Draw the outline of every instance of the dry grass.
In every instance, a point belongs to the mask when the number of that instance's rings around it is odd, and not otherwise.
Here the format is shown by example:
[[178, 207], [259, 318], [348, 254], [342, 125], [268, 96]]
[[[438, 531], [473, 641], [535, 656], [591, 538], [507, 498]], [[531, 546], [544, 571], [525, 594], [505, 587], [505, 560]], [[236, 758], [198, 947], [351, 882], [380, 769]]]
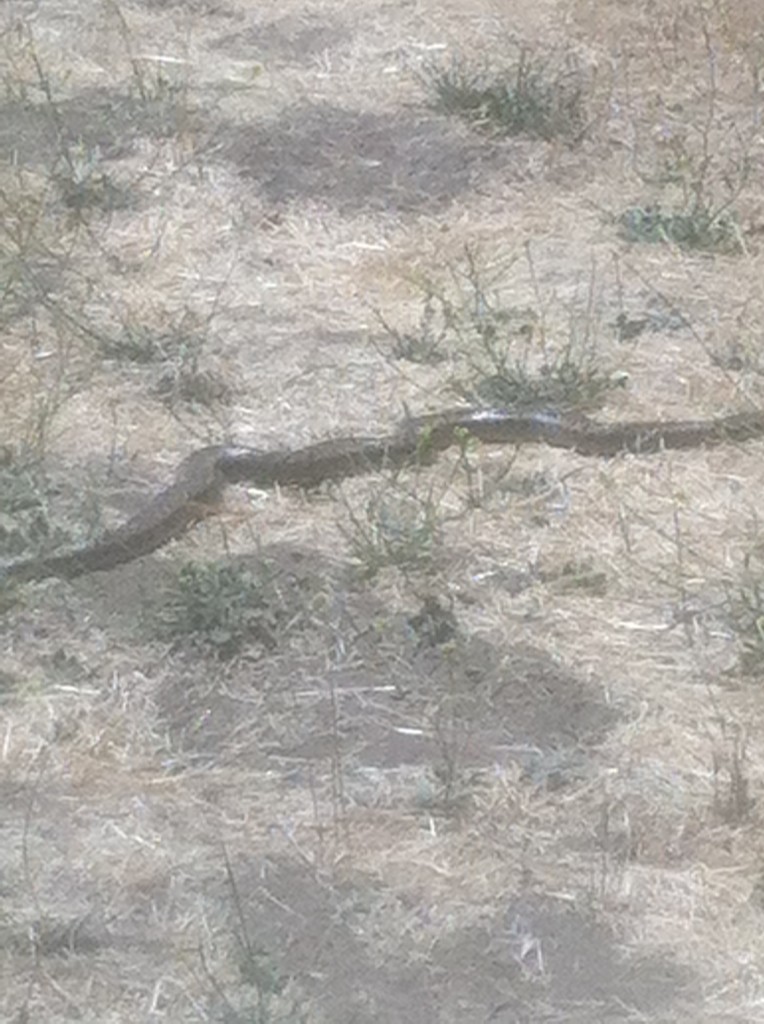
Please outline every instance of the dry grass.
[[[233, 495], [226, 512], [171, 548], [112, 572], [0, 594], [0, 1017], [10, 1021], [351, 1022], [762, 1022], [761, 444], [598, 461], [546, 448], [449, 451], [435, 466], [350, 481], [340, 491]], [[440, 297], [442, 311], [476, 299], [462, 272], [465, 251], [480, 252], [492, 310], [532, 312], [505, 340], [531, 380], [580, 338], [606, 381], [601, 418], [706, 417], [761, 404], [760, 85], [763, 58], [756, 3], [29, 3], [2, 12], [0, 122], [0, 545], [5, 556], [121, 521], [198, 444], [225, 438], [265, 447], [385, 429], [409, 408], [414, 414], [452, 404], [454, 384], [487, 374], [475, 353], [422, 317], [422, 295]], [[522, 136], [495, 138], [430, 108], [420, 71], [434, 60], [490, 55], [499, 63], [519, 46], [574, 55], [588, 88], [589, 125], [576, 146]], [[739, 243], [724, 253], [685, 248], [667, 232], [652, 245], [619, 237], [618, 218], [629, 208], [732, 214]], [[173, 606], [176, 626], [201, 608], [214, 642], [179, 642], [154, 628], [184, 562], [241, 567], [184, 578], [186, 604]], [[222, 658], [217, 630], [251, 625], [233, 581], [248, 581], [255, 636], [244, 631]], [[258, 566], [269, 566], [268, 586], [252, 592]]]

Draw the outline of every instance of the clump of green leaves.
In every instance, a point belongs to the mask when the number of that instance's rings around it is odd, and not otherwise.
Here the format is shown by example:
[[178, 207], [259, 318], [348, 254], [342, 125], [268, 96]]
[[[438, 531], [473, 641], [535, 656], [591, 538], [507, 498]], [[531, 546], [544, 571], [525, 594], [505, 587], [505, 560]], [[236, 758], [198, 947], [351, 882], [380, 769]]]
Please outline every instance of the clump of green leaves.
[[561, 62], [554, 58], [543, 58], [522, 47], [516, 60], [507, 67], [499, 69], [482, 66], [471, 66], [464, 58], [457, 58], [444, 67], [431, 67], [425, 73], [425, 81], [433, 97], [433, 107], [443, 112], [456, 115], [481, 129], [508, 136], [522, 135], [548, 140], [561, 137], [573, 142], [579, 141], [584, 131], [586, 119], [584, 78], [579, 70], [571, 60]]
[[45, 473], [39, 460], [9, 459], [6, 464], [0, 463], [0, 560], [45, 553], [83, 541], [95, 535], [102, 527], [101, 506], [96, 494], [80, 480], [76, 487], [58, 478], [54, 479]]
[[599, 406], [607, 392], [613, 389], [618, 381], [603, 371], [592, 351], [578, 350], [570, 340], [561, 350], [549, 353], [546, 359], [533, 371], [523, 357], [512, 358], [510, 348], [505, 342], [499, 346], [479, 335], [480, 340], [484, 343], [466, 374], [455, 379], [452, 386], [456, 394], [473, 404], [521, 410], [552, 409], [556, 411], [592, 408]]
[[680, 102], [663, 111], [662, 123], [655, 126], [645, 150], [646, 160], [640, 156], [640, 147], [636, 148], [635, 170], [656, 197], [652, 202], [626, 209], [618, 219], [618, 229], [626, 240], [653, 243], [667, 242], [684, 249], [733, 254], [745, 251], [743, 235], [735, 207], [749, 182], [753, 165], [749, 150], [756, 135], [759, 118], [757, 101], [752, 107], [750, 123], [740, 122], [719, 105], [715, 46], [706, 28], [703, 29], [707, 50], [708, 80], [698, 85], [705, 109], [700, 116], [694, 115]]
[[253, 568], [227, 563], [201, 563], [191, 562], [184, 565], [167, 593], [159, 617], [159, 632], [165, 638], [187, 643], [224, 661], [239, 653], [247, 644], [255, 643], [268, 650], [276, 647], [288, 624], [293, 625], [301, 619], [299, 602], [295, 600], [295, 590], [299, 590], [299, 584], [293, 579], [286, 580], [275, 568], [263, 562]]
[[384, 568], [395, 567], [410, 571], [426, 571], [432, 567], [441, 539], [440, 519], [436, 501], [431, 493], [422, 496], [400, 489], [394, 481], [387, 481], [369, 498], [362, 512], [348, 508], [349, 522], [345, 532], [354, 559], [365, 578], [371, 578]]
[[687, 211], [667, 211], [656, 205], [630, 207], [622, 213], [618, 221], [619, 234], [628, 241], [652, 243], [671, 243], [681, 248], [723, 253], [740, 253], [743, 249], [739, 224], [731, 212], [716, 213], [706, 205], [696, 206]]

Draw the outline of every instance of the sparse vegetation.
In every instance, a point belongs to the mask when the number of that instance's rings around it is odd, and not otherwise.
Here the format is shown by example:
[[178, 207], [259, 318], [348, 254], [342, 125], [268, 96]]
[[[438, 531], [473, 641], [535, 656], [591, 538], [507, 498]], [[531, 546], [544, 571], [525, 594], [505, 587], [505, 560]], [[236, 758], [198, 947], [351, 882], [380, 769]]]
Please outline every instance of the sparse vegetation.
[[717, 214], [708, 209], [697, 208], [688, 212], [665, 212], [658, 206], [644, 208], [633, 207], [626, 210], [619, 219], [619, 231], [626, 240], [635, 242], [668, 243], [684, 248], [725, 253], [734, 253], [743, 251], [742, 237], [739, 225], [731, 214], [722, 212]]
[[506, 68], [497, 69], [486, 64], [478, 66], [464, 58], [456, 58], [444, 66], [431, 66], [425, 74], [425, 81], [434, 98], [434, 107], [445, 113], [458, 115], [481, 130], [508, 136], [523, 135], [548, 141], [560, 136], [570, 142], [580, 142], [586, 126], [585, 84], [583, 75], [573, 59], [561, 60], [555, 55], [549, 59], [526, 48], [520, 48], [517, 59]]
[[429, 794], [420, 789], [420, 802], [431, 810], [455, 817], [468, 814], [474, 807], [481, 792], [486, 787], [486, 776], [484, 771], [471, 767], [468, 752], [473, 724], [471, 720], [476, 716], [474, 700], [444, 696], [435, 712], [433, 723], [437, 752], [432, 767], [433, 786]]
[[383, 569], [393, 567], [406, 571], [427, 571], [433, 568], [441, 542], [441, 527], [437, 501], [431, 492], [420, 494], [415, 490], [408, 490], [394, 481], [385, 480], [367, 500], [361, 512], [346, 505], [349, 523], [344, 531], [354, 560], [365, 577], [371, 579]]
[[175, 315], [161, 311], [157, 316], [158, 325], [154, 327], [144, 323], [134, 322], [129, 316], [125, 316], [118, 332], [113, 338], [105, 337], [101, 339], [101, 352], [107, 358], [118, 361], [138, 364], [163, 363], [174, 361], [181, 362], [189, 358], [189, 353], [197, 354], [204, 342], [205, 336], [204, 326], [190, 310], [186, 309]]
[[735, 581], [727, 584], [727, 607], [729, 624], [741, 645], [741, 669], [748, 674], [757, 675], [764, 670], [764, 569], [761, 563], [761, 550], [757, 544], [746, 552], [741, 573]]
[[[543, 445], [484, 446], [466, 435], [436, 459], [423, 436], [420, 465], [311, 490], [228, 487], [220, 517], [113, 571], [14, 585], [0, 593], [0, 880], [0, 1019], [21, 1022], [155, 1020], [175, 1024], [327, 1024], [543, 1020], [761, 1024], [764, 707], [764, 576], [760, 563], [761, 442], [595, 458]], [[0, 16], [0, 562], [80, 542], [134, 514], [190, 449], [230, 441], [268, 450], [292, 449], [337, 436], [385, 436], [400, 421], [461, 403], [572, 415], [589, 409], [599, 422], [712, 417], [762, 407], [762, 24], [760, 0], [575, 0], [543, 6], [443, 4], [434, 31], [416, 3], [337, 4], [72, 0], [67, 5], [7, 3]]]
[[752, 169], [751, 140], [757, 134], [758, 98], [754, 94], [752, 108], [745, 113], [750, 123], [743, 124], [725, 114], [719, 93], [717, 52], [707, 22], [702, 22], [699, 34], [705, 49], [705, 81], [698, 88], [703, 110], [689, 117], [682, 101], [668, 108], [653, 130], [649, 146], [635, 148], [635, 168], [641, 179], [657, 196], [656, 201], [626, 209], [618, 219], [619, 232], [629, 241], [666, 242], [684, 249], [733, 254], [746, 252], [744, 236], [736, 208], [750, 181]]
[[428, 292], [424, 297], [421, 316], [417, 327], [411, 331], [402, 331], [391, 325], [378, 310], [377, 317], [386, 334], [391, 340], [390, 352], [394, 359], [405, 360], [415, 364], [431, 365], [436, 366], [449, 358], [447, 347], [449, 331], [448, 326], [438, 314], [436, 297]]
[[266, 949], [260, 947], [252, 938], [244, 900], [239, 890], [233, 868], [228, 855], [224, 849], [226, 875], [235, 911], [233, 933], [236, 945], [239, 977], [234, 993], [227, 993], [219, 989], [228, 1016], [237, 1021], [241, 1020], [251, 1024], [308, 1024], [309, 1015], [298, 1006], [300, 1002], [289, 990], [290, 978], [279, 970], [275, 957]]
[[[84, 486], [78, 492], [64, 485], [64, 481], [45, 474], [38, 461], [11, 461], [0, 468], [0, 559], [40, 554], [84, 540], [95, 535], [101, 526], [101, 506], [91, 488]], [[64, 501], [58, 501], [62, 491], [66, 492]]]
[[437, 287], [432, 280], [424, 284], [423, 310], [417, 331], [405, 332], [380, 319], [392, 342], [392, 354], [398, 358], [405, 351], [411, 361], [437, 363], [447, 351], [454, 366], [448, 389], [470, 405], [527, 410], [582, 410], [600, 407], [608, 393], [626, 382], [625, 375], [604, 370], [598, 346], [597, 325], [589, 311], [582, 322], [571, 316], [566, 335], [560, 340], [551, 338], [538, 310], [511, 305], [504, 297], [511, 287], [512, 271], [501, 267], [497, 270], [482, 265], [476, 253], [468, 248], [463, 261], [449, 269], [456, 288]]
[[63, 162], [63, 169], [55, 172], [53, 179], [58, 188], [62, 203], [75, 218], [83, 218], [87, 211], [96, 210], [105, 213], [127, 208], [131, 200], [130, 190], [113, 182], [109, 172], [104, 167], [102, 155], [98, 146], [87, 147], [82, 142], [77, 149], [66, 150], [66, 158]]
[[155, 316], [157, 326], [136, 322], [128, 315], [123, 316], [121, 325], [113, 337], [105, 332], [98, 340], [100, 351], [105, 358], [158, 370], [154, 375], [153, 390], [171, 409], [182, 403], [210, 408], [230, 402], [232, 395], [231, 387], [219, 372], [202, 366], [205, 350], [208, 346], [214, 310], [204, 318], [186, 308], [175, 314], [160, 310]]
[[248, 644], [258, 644], [267, 651], [275, 648], [287, 625], [294, 626], [299, 613], [294, 604], [295, 580], [283, 580], [272, 566], [262, 563], [255, 568], [232, 564], [188, 563], [180, 569], [175, 584], [169, 589], [159, 620], [160, 635], [176, 641], [186, 641], [199, 650], [225, 660], [237, 654]]
[[[8, 464], [0, 469], [0, 542], [4, 555], [11, 557], [37, 547], [43, 542], [49, 542], [52, 528], [46, 509], [46, 499], [44, 483], [32, 467], [22, 469]], [[53, 544], [58, 539], [54, 535]]]

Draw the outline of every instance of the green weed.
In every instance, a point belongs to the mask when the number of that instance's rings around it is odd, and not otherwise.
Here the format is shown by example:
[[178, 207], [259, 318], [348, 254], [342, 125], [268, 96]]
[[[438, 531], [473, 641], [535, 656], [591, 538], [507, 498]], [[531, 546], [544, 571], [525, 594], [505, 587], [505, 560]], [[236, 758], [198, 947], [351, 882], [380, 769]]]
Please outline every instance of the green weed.
[[440, 519], [436, 502], [431, 492], [423, 496], [402, 489], [394, 482], [385, 481], [368, 499], [362, 512], [358, 512], [347, 506], [349, 524], [344, 530], [354, 560], [365, 578], [373, 578], [384, 568], [395, 567], [408, 571], [427, 571], [432, 568], [441, 540]]
[[229, 401], [232, 393], [230, 387], [219, 373], [201, 366], [205, 348], [207, 344], [214, 312], [203, 318], [185, 308], [175, 313], [160, 310], [155, 317], [155, 326], [124, 315], [119, 330], [113, 333], [104, 332], [96, 339], [101, 356], [121, 363], [142, 366], [160, 365], [161, 371], [153, 386], [154, 392], [171, 408], [180, 403], [194, 404], [208, 407]]
[[459, 116], [480, 129], [507, 136], [521, 135], [548, 140], [560, 137], [572, 142], [579, 141], [584, 132], [586, 120], [584, 79], [578, 69], [569, 61], [561, 65], [556, 59], [544, 59], [522, 47], [517, 58], [506, 70], [471, 66], [463, 59], [453, 60], [447, 67], [431, 67], [425, 71], [425, 81], [434, 98], [433, 106], [442, 112]]
[[[440, 286], [429, 280], [422, 283], [423, 299], [419, 344], [424, 350], [447, 351], [455, 366], [449, 382], [449, 390], [470, 405], [533, 411], [552, 408], [556, 411], [595, 408], [601, 405], [607, 393], [624, 383], [624, 378], [603, 369], [597, 348], [597, 327], [590, 303], [584, 318], [571, 314], [566, 336], [551, 341], [542, 316], [533, 308], [511, 304], [505, 297], [511, 286], [511, 274], [503, 267], [497, 272], [481, 266], [475, 253], [467, 248], [464, 263], [448, 268], [455, 286]], [[397, 344], [403, 338], [414, 349], [418, 335], [399, 331], [382, 319], [382, 323]]]
[[706, 206], [696, 207], [687, 212], [665, 211], [657, 204], [644, 207], [631, 207], [622, 213], [618, 221], [619, 234], [628, 241], [652, 243], [671, 243], [681, 248], [723, 253], [738, 253], [744, 251], [740, 227], [734, 215], [728, 212], [715, 213]]
[[431, 294], [425, 294], [422, 310], [418, 325], [411, 331], [403, 331], [396, 328], [388, 322], [381, 312], [376, 312], [377, 319], [391, 340], [390, 353], [394, 359], [425, 365], [437, 365], [448, 359], [448, 353], [446, 347], [448, 339], [448, 329], [438, 317], [436, 297]]
[[222, 660], [230, 659], [252, 642], [268, 650], [276, 647], [288, 623], [292, 625], [301, 618], [299, 603], [295, 601], [294, 581], [283, 579], [275, 568], [263, 562], [252, 568], [226, 563], [190, 563], [182, 567], [173, 585], [169, 587], [159, 614], [159, 633], [163, 638], [188, 643], [205, 653]]

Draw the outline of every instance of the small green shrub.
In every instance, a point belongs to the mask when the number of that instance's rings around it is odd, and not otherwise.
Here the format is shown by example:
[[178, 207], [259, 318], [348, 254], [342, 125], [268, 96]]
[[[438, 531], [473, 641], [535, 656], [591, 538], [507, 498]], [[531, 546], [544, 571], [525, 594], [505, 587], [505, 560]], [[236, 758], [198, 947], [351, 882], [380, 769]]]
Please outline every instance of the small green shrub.
[[159, 635], [167, 639], [190, 642], [192, 646], [223, 660], [233, 657], [248, 643], [257, 643], [267, 649], [275, 649], [288, 619], [300, 618], [280, 585], [279, 575], [273, 567], [263, 563], [252, 569], [240, 565], [190, 562], [182, 567], [175, 582], [169, 589], [159, 616]]
[[630, 242], [671, 243], [683, 248], [722, 253], [738, 253], [743, 251], [740, 228], [734, 216], [730, 213], [715, 214], [709, 208], [702, 206], [694, 208], [687, 212], [664, 211], [658, 204], [644, 207], [631, 207], [622, 213], [618, 221], [619, 234]]
[[98, 533], [102, 526], [100, 505], [92, 492], [81, 484], [75, 488], [58, 485], [46, 475], [39, 462], [11, 462], [0, 467], [0, 560], [45, 553], [83, 541]]
[[705, 113], [689, 117], [681, 103], [664, 110], [660, 125], [656, 125], [646, 146], [635, 146], [635, 170], [656, 199], [646, 205], [630, 207], [618, 218], [619, 233], [628, 240], [650, 243], [668, 242], [684, 249], [721, 253], [740, 253], [746, 249], [735, 206], [749, 184], [753, 163], [750, 155], [758, 124], [758, 113], [748, 125], [721, 111], [710, 40], [706, 40], [709, 46], [708, 81], [698, 84], [698, 96], [704, 99]]
[[240, 889], [225, 846], [223, 850], [227, 878], [231, 893], [235, 914], [232, 932], [235, 943], [235, 958], [238, 969], [239, 980], [228, 995], [220, 985], [216, 985], [216, 995], [224, 1002], [226, 1021], [254, 1024], [307, 1024], [308, 1016], [302, 1009], [300, 995], [294, 991], [292, 975], [283, 969], [274, 955], [254, 938], [252, 932], [252, 915]]
[[362, 514], [348, 508], [350, 524], [344, 531], [354, 559], [365, 578], [371, 578], [384, 568], [395, 567], [410, 571], [431, 569], [440, 541], [440, 522], [436, 503], [431, 494], [422, 497], [399, 489], [394, 482], [385, 482], [368, 500]]
[[509, 348], [500, 354], [493, 346], [484, 353], [488, 358], [488, 366], [474, 364], [469, 374], [455, 380], [452, 386], [456, 394], [473, 404], [521, 410], [553, 409], [558, 410], [597, 408], [608, 392], [618, 385], [619, 379], [605, 373], [598, 364], [593, 353], [577, 351], [574, 345], [568, 343], [560, 352], [552, 353], [531, 373], [525, 360], [519, 359], [510, 362], [508, 358]]
[[523, 47], [514, 63], [504, 70], [470, 67], [464, 59], [456, 59], [445, 67], [433, 67], [426, 70], [425, 81], [434, 97], [433, 106], [443, 112], [459, 116], [481, 129], [508, 136], [522, 135], [547, 140], [559, 137], [575, 142], [582, 136], [586, 120], [583, 77], [574, 64], [560, 65], [551, 60], [543, 60]]

